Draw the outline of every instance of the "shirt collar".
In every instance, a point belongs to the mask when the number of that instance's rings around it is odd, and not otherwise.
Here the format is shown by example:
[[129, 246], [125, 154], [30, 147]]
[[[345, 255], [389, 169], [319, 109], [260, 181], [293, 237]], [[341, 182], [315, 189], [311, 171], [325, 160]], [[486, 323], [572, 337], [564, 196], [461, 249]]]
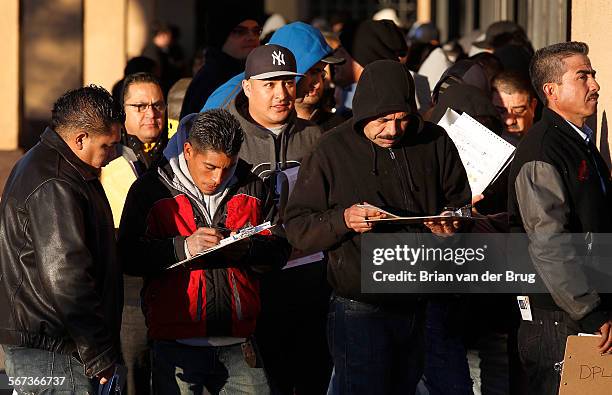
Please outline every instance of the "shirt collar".
[[594, 133], [590, 127], [585, 123], [582, 128], [579, 128], [575, 125], [569, 121], [566, 120], [567, 123], [581, 136], [583, 140], [588, 143], [588, 142], [593, 140], [593, 135]]

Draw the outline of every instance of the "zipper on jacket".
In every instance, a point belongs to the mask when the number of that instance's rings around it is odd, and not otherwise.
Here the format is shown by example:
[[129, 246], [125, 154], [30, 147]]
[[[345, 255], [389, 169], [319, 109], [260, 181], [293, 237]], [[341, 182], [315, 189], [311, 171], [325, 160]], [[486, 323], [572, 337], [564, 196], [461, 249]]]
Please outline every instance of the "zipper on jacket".
[[240, 322], [243, 318], [241, 306], [241, 302], [236, 282], [233, 271], [230, 271], [230, 277], [232, 288], [234, 298], [235, 302], [237, 318]]
[[405, 176], [406, 176], [402, 170], [400, 163], [397, 160], [392, 148], [388, 148], [390, 155], [391, 158], [395, 165], [400, 181], [400, 186], [402, 193], [404, 204], [404, 209], [408, 209], [409, 205], [408, 204], [408, 198], [406, 192], [405, 180]]
[[198, 287], [197, 304], [196, 316], [197, 315], [196, 321], [198, 321], [198, 322], [202, 320], [203, 310], [203, 281], [201, 273], [198, 282]]

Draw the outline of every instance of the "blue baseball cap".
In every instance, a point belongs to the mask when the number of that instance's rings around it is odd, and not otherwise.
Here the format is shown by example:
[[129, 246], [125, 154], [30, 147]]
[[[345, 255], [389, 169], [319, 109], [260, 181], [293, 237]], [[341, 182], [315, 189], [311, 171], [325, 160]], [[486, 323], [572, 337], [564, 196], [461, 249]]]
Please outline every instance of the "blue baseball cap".
[[297, 72], [303, 74], [320, 61], [330, 64], [340, 64], [346, 60], [338, 57], [332, 56], [333, 50], [326, 42], [323, 36], [319, 30], [308, 24], [301, 22], [293, 22], [282, 27], [273, 34], [269, 42], [271, 44], [280, 45], [289, 49], [294, 55], [297, 62]]

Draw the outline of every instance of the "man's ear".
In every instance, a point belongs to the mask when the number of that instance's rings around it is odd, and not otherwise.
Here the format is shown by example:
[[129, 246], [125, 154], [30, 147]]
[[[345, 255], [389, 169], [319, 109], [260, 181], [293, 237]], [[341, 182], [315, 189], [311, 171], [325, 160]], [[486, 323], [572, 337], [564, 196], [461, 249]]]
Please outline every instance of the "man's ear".
[[243, 80], [242, 83], [242, 88], [244, 92], [246, 97], [250, 99], [251, 95], [251, 85], [249, 80]]
[[187, 141], [184, 143], [183, 152], [186, 160], [191, 159], [191, 157], [193, 154], [193, 148], [191, 144]]
[[558, 84], [551, 82], [547, 83], [545, 83], [542, 88], [544, 93], [547, 98], [548, 101], [556, 101], [558, 92]]
[[73, 137], [73, 141], [75, 145], [75, 147], [79, 150], [84, 150], [85, 140], [89, 137], [87, 132], [83, 131], [78, 131]]
[[530, 103], [530, 105], [529, 105], [532, 112], [535, 112], [536, 107], [538, 102], [536, 98], [531, 98]]

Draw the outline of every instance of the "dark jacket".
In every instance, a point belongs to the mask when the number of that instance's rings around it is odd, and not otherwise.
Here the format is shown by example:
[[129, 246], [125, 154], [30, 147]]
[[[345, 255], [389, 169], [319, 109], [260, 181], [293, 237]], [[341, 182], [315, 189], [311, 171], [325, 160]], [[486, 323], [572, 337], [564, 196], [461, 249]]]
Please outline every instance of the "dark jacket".
[[123, 302], [121, 270], [116, 258], [113, 220], [108, 202], [98, 179], [98, 171], [80, 160], [55, 131], [48, 129], [41, 135], [41, 141], [18, 162], [7, 182], [1, 201], [0, 238], [0, 313], [0, 343], [11, 344], [77, 356], [84, 363], [86, 375], [91, 377], [107, 368], [119, 359], [119, 335]]
[[[276, 236], [252, 236], [249, 254], [238, 260], [229, 262], [217, 253], [207, 255], [188, 267], [183, 266], [164, 271], [166, 267], [186, 258], [184, 241], [199, 227], [208, 226], [202, 205], [189, 189], [182, 184], [168, 162], [155, 171], [147, 172], [132, 185], [126, 201], [119, 232], [119, 249], [125, 272], [130, 275], [145, 277], [145, 286], [143, 291], [144, 309], [150, 339], [165, 340], [213, 336], [247, 337], [253, 333], [260, 309], [259, 284], [254, 272], [280, 267], [285, 264], [289, 251], [286, 241]], [[212, 219], [212, 226], [225, 228], [236, 231], [250, 225], [257, 225], [264, 221], [268, 194], [262, 182], [250, 172], [250, 166], [240, 160], [234, 176], [235, 181], [231, 182]], [[206, 271], [199, 264], [205, 265]]]
[[[431, 215], [440, 213], [445, 206], [461, 206], [470, 202], [470, 188], [455, 146], [442, 128], [421, 120], [416, 109], [412, 79], [407, 68], [395, 61], [378, 61], [368, 66], [361, 77], [353, 103], [354, 118], [324, 135], [312, 154], [303, 161], [295, 188], [289, 200], [285, 214], [285, 226], [289, 242], [297, 248], [306, 252], [325, 250], [329, 253], [328, 278], [337, 295], [361, 301], [387, 305], [404, 303], [406, 298], [395, 295], [362, 294], [360, 290], [360, 258], [361, 236], [348, 228], [344, 221], [344, 210], [357, 203], [366, 202], [405, 215]], [[401, 111], [408, 112], [410, 120], [405, 134], [395, 147], [388, 149], [379, 147], [366, 138], [363, 131], [364, 122], [377, 115]], [[407, 230], [387, 228], [389, 232]]]
[[[550, 310], [564, 310], [588, 332], [595, 332], [609, 316], [604, 310], [610, 310], [609, 296], [603, 297], [588, 286], [588, 279], [580, 268], [582, 261], [588, 254], [588, 242], [582, 238], [582, 243], [568, 243], [569, 233], [612, 233], [612, 185], [608, 168], [594, 144], [586, 142], [559, 114], [544, 108], [542, 119], [533, 126], [520, 143], [510, 169], [508, 207], [511, 230], [515, 232], [527, 232], [530, 236], [530, 253], [532, 260], [551, 294], [532, 295], [532, 306]], [[605, 192], [601, 189], [603, 180]]]
[[200, 112], [209, 96], [220, 86], [225, 82], [237, 74], [243, 71], [245, 66], [245, 61], [234, 58], [214, 47], [209, 47], [206, 52], [205, 63], [192, 80], [185, 94], [180, 115], [181, 118], [188, 114]]

